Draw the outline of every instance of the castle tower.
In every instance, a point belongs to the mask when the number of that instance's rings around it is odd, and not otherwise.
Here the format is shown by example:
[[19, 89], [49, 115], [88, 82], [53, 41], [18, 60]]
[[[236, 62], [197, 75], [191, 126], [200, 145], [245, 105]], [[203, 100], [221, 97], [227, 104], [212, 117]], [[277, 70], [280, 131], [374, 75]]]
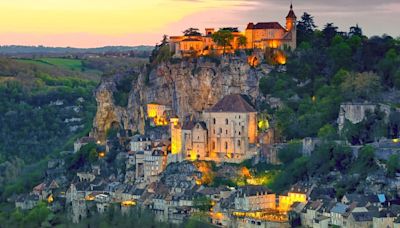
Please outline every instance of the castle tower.
[[297, 37], [296, 22], [297, 18], [293, 10], [293, 7], [291, 3], [290, 8], [288, 15], [286, 17], [286, 30], [290, 33], [290, 41], [291, 39], [289, 46], [290, 46], [292, 50], [296, 49], [297, 43]]
[[296, 29], [296, 20], [297, 18], [293, 10], [293, 7], [291, 3], [290, 8], [290, 10], [287, 16], [286, 17], [286, 27], [287, 31], [292, 31], [292, 29]]

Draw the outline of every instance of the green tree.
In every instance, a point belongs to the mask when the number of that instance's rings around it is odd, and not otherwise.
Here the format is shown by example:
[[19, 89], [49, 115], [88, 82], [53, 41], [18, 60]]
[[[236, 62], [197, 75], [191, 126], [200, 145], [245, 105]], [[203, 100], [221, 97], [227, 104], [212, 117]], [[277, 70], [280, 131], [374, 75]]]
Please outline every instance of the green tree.
[[327, 140], [332, 140], [336, 138], [337, 136], [336, 129], [330, 124], [326, 124], [321, 128], [319, 129], [318, 133], [318, 137]]
[[298, 44], [300, 44], [304, 42], [308, 42], [311, 41], [312, 38], [314, 33], [315, 28], [317, 27], [314, 22], [314, 18], [309, 14], [305, 12], [304, 13], [302, 16], [300, 21], [298, 21], [297, 26], [297, 40]]
[[189, 28], [183, 31], [184, 36], [201, 36], [201, 34], [198, 28], [191, 28], [193, 27]]
[[223, 54], [225, 54], [226, 47], [229, 46], [234, 37], [233, 36], [232, 32], [228, 30], [220, 30], [212, 34], [212, 38], [215, 43], [219, 46], [223, 47]]
[[358, 156], [353, 166], [352, 172], [357, 173], [358, 173], [364, 176], [368, 175], [368, 173], [377, 169], [377, 165], [375, 161], [375, 148], [369, 145], [367, 145], [362, 147], [359, 151]]
[[237, 40], [238, 44], [238, 47], [246, 47], [247, 41], [247, 40], [246, 36], [242, 35], [240, 35]]
[[400, 156], [396, 154], [392, 154], [389, 158], [387, 162], [387, 175], [390, 177], [395, 177], [396, 173], [396, 172], [400, 171]]
[[364, 72], [362, 73], [349, 73], [344, 81], [341, 85], [341, 89], [344, 96], [349, 100], [357, 101], [358, 100], [372, 100], [376, 98], [379, 93], [381, 89], [381, 85], [379, 77], [375, 73], [369, 72]]
[[279, 150], [278, 155], [279, 160], [284, 164], [286, 165], [292, 162], [296, 159], [302, 156], [301, 152], [302, 148], [302, 146], [301, 142], [295, 141], [291, 141], [293, 142], [290, 142], [285, 146]]

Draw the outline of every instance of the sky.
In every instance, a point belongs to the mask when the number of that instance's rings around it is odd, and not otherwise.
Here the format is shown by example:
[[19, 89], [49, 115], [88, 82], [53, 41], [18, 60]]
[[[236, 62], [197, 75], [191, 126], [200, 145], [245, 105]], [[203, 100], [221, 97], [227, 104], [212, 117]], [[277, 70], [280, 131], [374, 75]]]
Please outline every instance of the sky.
[[[128, 46], [141, 45], [154, 45], [161, 40], [163, 34], [172, 35], [180, 35], [187, 27], [198, 27], [202, 32], [205, 27], [212, 27], [216, 28], [230, 26], [244, 29], [249, 22], [262, 22], [277, 21], [284, 25], [285, 20], [291, 0], [0, 0], [0, 45], [37, 45], [67, 47], [94, 47], [124, 45]], [[387, 34], [396, 37], [400, 36], [400, 0], [293, 0], [294, 11], [299, 19], [304, 12], [311, 14], [319, 28], [329, 22], [333, 22], [340, 30], [347, 31], [349, 27], [358, 24], [367, 36]]]

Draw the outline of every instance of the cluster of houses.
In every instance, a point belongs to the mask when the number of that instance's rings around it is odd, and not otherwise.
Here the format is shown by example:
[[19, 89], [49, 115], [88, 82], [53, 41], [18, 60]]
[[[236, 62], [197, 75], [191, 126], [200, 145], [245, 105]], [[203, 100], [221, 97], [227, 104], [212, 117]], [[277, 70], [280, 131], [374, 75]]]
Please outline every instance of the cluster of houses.
[[[239, 163], [247, 159], [274, 164], [280, 164], [277, 153], [284, 144], [276, 142], [274, 131], [267, 127], [265, 131], [259, 132], [259, 128], [269, 125], [268, 120], [258, 115], [249, 98], [240, 94], [232, 94], [224, 97], [209, 109], [204, 111], [198, 119], [190, 118], [181, 119], [172, 115], [171, 110], [168, 106], [153, 103], [148, 106], [148, 116], [154, 126], [169, 126], [170, 139], [161, 139], [140, 135], [130, 135], [125, 132], [118, 132], [116, 144], [122, 145], [115, 158], [122, 167], [108, 167], [106, 163], [101, 161], [113, 148], [112, 142], [107, 142], [106, 146], [98, 146], [99, 161], [72, 175], [67, 173], [64, 160], [54, 159], [49, 161], [44, 181], [33, 188], [32, 192], [15, 198], [15, 206], [24, 210], [33, 208], [42, 200], [47, 201], [50, 208], [54, 211], [70, 208], [70, 218], [76, 223], [93, 213], [103, 213], [113, 204], [119, 204], [122, 210], [126, 211], [133, 206], [138, 205], [151, 209], [158, 220], [179, 223], [208, 206], [209, 221], [217, 226], [228, 227], [289, 227], [293, 225], [322, 228], [335, 226], [342, 227], [400, 227], [400, 201], [378, 186], [382, 184], [394, 191], [400, 190], [400, 177], [390, 181], [383, 176], [369, 176], [367, 181], [371, 187], [369, 192], [364, 194], [347, 194], [337, 199], [335, 190], [332, 186], [312, 183], [299, 183], [291, 187], [289, 191], [278, 195], [261, 185], [248, 185], [234, 188], [226, 186], [209, 187], [202, 183], [206, 172], [191, 161], [213, 161], [217, 164], [230, 163]], [[338, 121], [345, 119], [355, 122], [363, 120], [366, 110], [374, 109], [371, 105], [359, 108], [343, 104]], [[387, 159], [389, 155], [400, 152], [400, 144], [392, 140], [381, 141], [373, 145], [383, 151], [378, 153], [379, 159]], [[306, 137], [302, 143], [302, 153], [310, 157], [319, 140]], [[84, 137], [77, 140], [74, 145], [74, 153], [78, 152], [85, 144], [97, 142], [95, 138]]]

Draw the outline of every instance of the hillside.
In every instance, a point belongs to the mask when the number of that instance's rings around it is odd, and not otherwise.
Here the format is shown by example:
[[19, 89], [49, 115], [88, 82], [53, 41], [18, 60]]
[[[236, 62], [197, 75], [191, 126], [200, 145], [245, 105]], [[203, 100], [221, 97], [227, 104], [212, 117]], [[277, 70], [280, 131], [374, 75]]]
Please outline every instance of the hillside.
[[103, 57], [92, 60], [45, 57], [41, 58], [21, 59], [0, 58], [0, 182], [0, 195], [2, 199], [16, 193], [21, 192], [32, 187], [43, 174], [44, 163], [47, 159], [58, 155], [60, 151], [72, 150], [73, 141], [78, 137], [85, 135], [91, 130], [96, 107], [93, 91], [103, 75], [108, 74], [111, 70], [109, 65], [113, 65], [112, 71], [124, 75], [129, 74], [142, 63], [132, 58], [127, 58], [114, 65], [111, 61], [119, 61], [112, 58]]

